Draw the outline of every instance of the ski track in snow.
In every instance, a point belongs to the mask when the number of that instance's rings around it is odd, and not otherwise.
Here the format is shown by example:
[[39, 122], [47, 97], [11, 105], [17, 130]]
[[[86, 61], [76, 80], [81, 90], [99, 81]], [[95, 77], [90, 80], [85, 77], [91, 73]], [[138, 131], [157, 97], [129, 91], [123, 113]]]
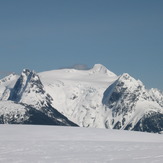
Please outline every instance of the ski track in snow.
[[47, 126], [6, 125], [0, 125], [1, 132], [0, 137], [0, 163], [56, 163], [60, 162], [73, 163], [109, 163], [107, 162], [116, 163], [158, 163], [163, 163], [163, 135], [146, 133], [117, 130], [96, 129], [92, 128], [63, 127]]

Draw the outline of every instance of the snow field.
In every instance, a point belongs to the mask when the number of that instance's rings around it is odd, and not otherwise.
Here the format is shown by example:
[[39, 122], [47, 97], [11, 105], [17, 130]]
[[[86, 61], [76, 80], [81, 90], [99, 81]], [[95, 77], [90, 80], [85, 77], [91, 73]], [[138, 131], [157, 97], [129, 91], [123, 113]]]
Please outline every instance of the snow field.
[[0, 137], [0, 162], [5, 163], [58, 163], [62, 162], [75, 163], [92, 163], [97, 162], [101, 163], [105, 162], [118, 163], [122, 162], [129, 163], [147, 163], [152, 163], [156, 162], [159, 163], [163, 162], [163, 135], [137, 132], [126, 131], [120, 130], [112, 130], [89, 128], [67, 127], [63, 127], [31, 125], [0, 125], [1, 132]]

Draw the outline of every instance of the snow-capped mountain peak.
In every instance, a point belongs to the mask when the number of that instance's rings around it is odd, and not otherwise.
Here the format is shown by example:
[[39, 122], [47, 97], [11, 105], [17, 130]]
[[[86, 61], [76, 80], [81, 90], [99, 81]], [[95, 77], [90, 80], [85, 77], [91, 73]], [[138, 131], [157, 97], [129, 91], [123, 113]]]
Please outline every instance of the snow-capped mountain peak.
[[89, 70], [93, 73], [97, 73], [106, 74], [110, 76], [115, 76], [117, 75], [107, 69], [104, 65], [100, 64], [95, 64], [92, 69]]
[[[160, 124], [162, 123], [162, 119], [161, 121], [163, 109], [161, 109], [161, 105], [159, 105], [159, 102], [155, 99], [154, 101], [152, 98], [141, 81], [135, 79], [128, 74], [124, 73], [112, 84], [108, 87], [104, 93], [103, 99], [102, 101], [105, 106], [110, 109], [111, 109], [112, 115], [110, 123], [106, 124], [111, 124], [113, 128], [120, 129], [126, 129], [143, 130], [149, 131], [152, 130], [154, 131], [154, 128], [156, 128], [160, 131], [160, 128], [154, 127], [149, 127], [145, 119], [149, 116], [150, 118], [150, 114], [157, 117], [161, 117], [158, 121], [157, 123]], [[150, 123], [155, 120], [152, 120], [148, 119], [149, 123]], [[141, 128], [143, 124], [143, 122], [145, 127]], [[156, 126], [156, 122], [152, 122], [155, 124]]]
[[122, 104], [126, 105], [129, 102], [137, 102], [134, 100], [138, 100], [139, 95], [140, 97], [141, 92], [144, 87], [142, 83], [138, 80], [137, 80], [132, 77], [127, 73], [124, 73], [113, 83], [108, 87], [104, 93], [103, 101], [102, 99], [104, 105], [106, 105], [110, 108], [114, 108], [115, 111], [115, 108], [120, 108]]
[[118, 84], [124, 85], [128, 88], [134, 89], [138, 87], [144, 88], [145, 90], [145, 87], [141, 81], [139, 80], [137, 80], [131, 76], [127, 73], [123, 73], [119, 78], [117, 81]]
[[37, 106], [38, 108], [46, 105], [51, 103], [52, 99], [49, 95], [45, 92], [44, 87], [38, 75], [33, 71], [27, 70], [29, 69], [24, 69], [22, 73], [16, 83], [10, 95], [9, 100], [15, 101], [17, 102], [21, 102], [27, 104], [29, 104], [36, 107]]
[[[114, 83], [113, 83], [108, 87], [104, 93], [103, 103], [106, 104], [107, 102], [105, 101], [109, 101], [109, 99], [112, 93], [113, 93], [115, 97], [113, 98], [117, 98], [120, 97], [120, 93], [122, 96], [125, 91], [129, 92], [136, 92], [134, 91], [139, 92], [137, 91], [141, 89], [145, 87], [144, 86], [142, 82], [138, 80], [137, 80], [132, 77], [127, 73], [122, 74]], [[115, 93], [118, 93], [119, 95], [115, 95]], [[104, 98], [108, 97], [107, 98], [107, 99]], [[115, 99], [116, 101], [118, 100], [116, 99]]]

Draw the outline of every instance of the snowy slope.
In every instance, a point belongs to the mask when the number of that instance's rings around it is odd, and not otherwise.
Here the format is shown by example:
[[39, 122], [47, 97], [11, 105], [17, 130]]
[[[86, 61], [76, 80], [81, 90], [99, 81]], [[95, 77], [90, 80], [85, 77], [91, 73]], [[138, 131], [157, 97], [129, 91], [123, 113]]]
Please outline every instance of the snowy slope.
[[70, 163], [104, 163], [108, 162], [119, 163], [125, 162], [126, 163], [155, 163], [153, 162], [162, 163], [163, 161], [163, 135], [146, 133], [128, 131], [116, 130], [109, 130], [90, 128], [89, 129], [85, 128], [59, 127], [49, 126], [45, 126], [5, 125], [0, 125], [1, 130], [0, 139], [0, 162], [7, 163], [19, 163], [17, 162], [26, 163], [65, 163], [63, 162]]
[[152, 89], [149, 90], [149, 94], [150, 94], [153, 100], [153, 101], [157, 101], [157, 103], [161, 104], [159, 105], [163, 107], [163, 92], [162, 92], [157, 89], [152, 88]]
[[103, 104], [101, 102], [103, 94], [106, 88], [115, 81], [118, 77], [113, 73], [108, 70], [103, 65], [97, 64], [92, 69], [85, 71], [78, 70], [72, 69], [64, 69], [51, 71], [47, 72], [39, 73], [40, 78], [46, 90], [54, 100], [51, 104], [56, 108], [62, 113], [74, 122], [81, 126], [86, 127], [105, 127], [103, 121], [105, 115], [105, 111], [100, 108], [103, 108]]
[[7, 100], [8, 99], [10, 94], [11, 89], [11, 87], [12, 89], [15, 84], [19, 76], [15, 74], [9, 74], [11, 75], [7, 76], [4, 78], [0, 80], [0, 100]]
[[28, 120], [29, 118], [30, 117], [26, 116], [26, 111], [27, 111], [25, 107], [25, 106], [18, 104], [15, 103], [11, 101], [0, 101], [0, 122], [3, 123], [21, 123]]

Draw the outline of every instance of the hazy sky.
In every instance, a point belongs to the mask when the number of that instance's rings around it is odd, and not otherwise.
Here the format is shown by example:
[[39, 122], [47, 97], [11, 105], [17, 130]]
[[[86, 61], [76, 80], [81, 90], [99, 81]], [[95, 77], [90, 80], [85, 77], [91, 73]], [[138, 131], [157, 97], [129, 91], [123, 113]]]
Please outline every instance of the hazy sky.
[[110, 70], [119, 75], [126, 72], [137, 79], [140, 79], [148, 88], [155, 87], [163, 90], [163, 0], [0, 0], [0, 71], [6, 71], [20, 73], [23, 68], [29, 68], [38, 72], [55, 69], [62, 67], [69, 67], [75, 64], [85, 64], [91, 67], [96, 63], [100, 63], [104, 65]]

